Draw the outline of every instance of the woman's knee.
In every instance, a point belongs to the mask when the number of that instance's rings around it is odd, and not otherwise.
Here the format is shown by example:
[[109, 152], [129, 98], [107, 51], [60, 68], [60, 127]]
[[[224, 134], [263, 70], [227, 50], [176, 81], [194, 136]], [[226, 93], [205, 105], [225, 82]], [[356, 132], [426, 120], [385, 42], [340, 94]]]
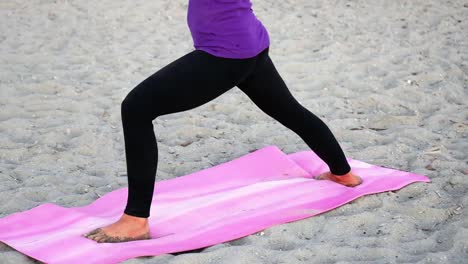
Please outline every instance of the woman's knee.
[[125, 121], [129, 121], [131, 120], [135, 121], [148, 120], [146, 119], [152, 120], [150, 116], [150, 109], [145, 109], [145, 107], [144, 98], [140, 98], [134, 93], [131, 92], [122, 100], [121, 105], [121, 115], [123, 120]]

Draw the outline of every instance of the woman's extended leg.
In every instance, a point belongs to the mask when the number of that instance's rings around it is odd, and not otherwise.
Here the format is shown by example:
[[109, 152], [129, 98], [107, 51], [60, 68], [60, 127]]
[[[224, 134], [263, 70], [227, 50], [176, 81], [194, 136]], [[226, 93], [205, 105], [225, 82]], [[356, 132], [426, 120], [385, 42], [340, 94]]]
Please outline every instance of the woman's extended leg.
[[[149, 228], [147, 224], [147, 219], [150, 215], [150, 208], [153, 195], [158, 158], [158, 149], [152, 121], [162, 115], [185, 111], [202, 105], [225, 93], [247, 77], [254, 68], [256, 58], [232, 60], [213, 56], [203, 51], [195, 50], [169, 64], [146, 79], [129, 92], [121, 104], [121, 111], [126, 154], [128, 185], [128, 199], [124, 214], [119, 222], [96, 231], [90, 233], [93, 239], [99, 242], [120, 242], [140, 239], [146, 234], [149, 239]], [[119, 235], [123, 239], [116, 239]]]
[[261, 110], [285, 126], [292, 130], [303, 139], [308, 146], [328, 165], [332, 174], [337, 175], [345, 175], [349, 173], [351, 169], [339, 144], [330, 130], [322, 120], [302, 106], [293, 96], [277, 71], [270, 57], [267, 54], [263, 57], [259, 58], [255, 71], [242, 82], [237, 85]]

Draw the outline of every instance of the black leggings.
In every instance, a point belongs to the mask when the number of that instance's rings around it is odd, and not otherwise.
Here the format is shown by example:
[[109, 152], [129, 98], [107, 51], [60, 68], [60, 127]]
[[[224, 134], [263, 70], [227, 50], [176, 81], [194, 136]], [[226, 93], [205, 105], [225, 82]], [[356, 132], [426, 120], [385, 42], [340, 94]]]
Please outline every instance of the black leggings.
[[280, 76], [268, 54], [269, 47], [255, 57], [244, 59], [234, 59], [217, 57], [200, 50], [195, 50], [183, 56], [164, 67], [143, 81], [128, 93], [121, 105], [121, 112], [125, 144], [128, 184], [128, 199], [124, 213], [134, 216], [148, 218], [153, 195], [158, 157], [158, 150], [152, 122], [156, 118], [163, 115], [184, 111], [200, 106], [216, 98], [236, 86], [242, 90], [262, 111], [293, 131], [304, 140], [307, 145], [328, 165], [332, 174], [341, 175], [348, 173], [351, 169], [339, 144], [330, 130], [324, 122], [301, 105], [293, 96]]

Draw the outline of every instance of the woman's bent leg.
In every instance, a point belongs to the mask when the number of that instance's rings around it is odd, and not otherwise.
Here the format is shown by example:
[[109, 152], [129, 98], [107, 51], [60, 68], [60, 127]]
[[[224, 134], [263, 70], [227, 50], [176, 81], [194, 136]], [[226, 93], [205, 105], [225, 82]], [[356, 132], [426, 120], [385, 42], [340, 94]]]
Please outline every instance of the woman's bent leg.
[[305, 142], [329, 167], [331, 172], [336, 175], [346, 175], [351, 169], [339, 144], [327, 125], [319, 118], [305, 108], [293, 97], [285, 83], [277, 71], [271, 59], [267, 54], [265, 59], [260, 63], [251, 75], [247, 77], [244, 81], [237, 85], [261, 110], [293, 131], [302, 138]]
[[150, 214], [150, 208], [153, 195], [158, 159], [157, 141], [154, 133], [152, 121], [162, 115], [184, 111], [200, 106], [212, 100], [226, 92], [246, 77], [253, 68], [255, 59], [237, 60], [233, 61], [213, 56], [203, 51], [195, 50], [172, 62], [149, 77], [130, 91], [121, 104], [121, 112], [125, 144], [128, 184], [128, 199], [124, 213], [129, 215], [148, 218]]

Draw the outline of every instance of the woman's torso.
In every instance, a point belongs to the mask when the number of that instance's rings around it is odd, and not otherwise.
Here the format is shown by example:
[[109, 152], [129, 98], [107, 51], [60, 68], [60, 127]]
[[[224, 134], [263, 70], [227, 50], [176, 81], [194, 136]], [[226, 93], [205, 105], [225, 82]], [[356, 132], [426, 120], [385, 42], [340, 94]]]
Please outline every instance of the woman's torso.
[[252, 4], [250, 0], [189, 0], [187, 17], [187, 21], [193, 40], [195, 49], [205, 51], [215, 56], [227, 58], [250, 58], [255, 56], [270, 45], [268, 31], [256, 17], [252, 9]]

